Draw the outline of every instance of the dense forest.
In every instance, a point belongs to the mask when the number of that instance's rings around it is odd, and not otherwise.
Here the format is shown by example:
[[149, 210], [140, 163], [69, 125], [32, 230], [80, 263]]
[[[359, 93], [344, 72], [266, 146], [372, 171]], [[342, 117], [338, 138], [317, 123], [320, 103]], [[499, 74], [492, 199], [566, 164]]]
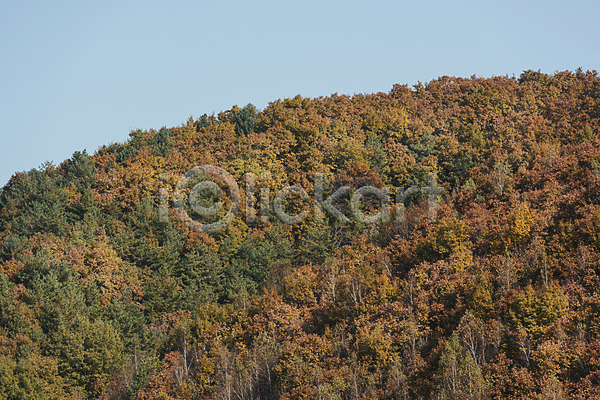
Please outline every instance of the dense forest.
[[[193, 119], [179, 127], [132, 131], [127, 142], [102, 146], [92, 155], [79, 151], [66, 161], [15, 174], [0, 192], [0, 399], [596, 399], [600, 397], [600, 83], [596, 71], [557, 72], [551, 75], [529, 70], [516, 77], [468, 78], [442, 77], [425, 84], [395, 86], [387, 93], [276, 100], [260, 111], [251, 105]], [[195, 228], [220, 223], [236, 201], [230, 187], [206, 171], [183, 178], [197, 166], [214, 166], [228, 172], [239, 187], [239, 210], [214, 233]], [[433, 176], [443, 191], [433, 198], [425, 190]], [[283, 222], [276, 210], [278, 205], [298, 220]], [[358, 221], [351, 210], [355, 199], [366, 218]], [[279, 197], [281, 188], [299, 187]]]

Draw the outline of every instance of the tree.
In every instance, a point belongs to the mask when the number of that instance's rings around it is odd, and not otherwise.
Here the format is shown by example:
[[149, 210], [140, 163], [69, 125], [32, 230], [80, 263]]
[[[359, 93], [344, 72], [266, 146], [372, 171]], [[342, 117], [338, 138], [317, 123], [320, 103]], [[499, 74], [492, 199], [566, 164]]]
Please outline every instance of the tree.
[[123, 346], [119, 336], [111, 323], [99, 319], [92, 322], [84, 316], [77, 316], [69, 323], [61, 324], [56, 332], [52, 336], [51, 345], [48, 349], [49, 353], [57, 358], [59, 373], [69, 382], [84, 389], [88, 397], [99, 396], [111, 373], [119, 371], [123, 361]]
[[256, 124], [256, 119], [257, 111], [255, 105], [249, 104], [244, 107], [238, 111], [234, 113], [235, 131], [238, 136], [246, 136], [253, 132], [255, 128]]
[[461, 344], [466, 352], [468, 352], [476, 366], [481, 366], [486, 360], [485, 356], [486, 348], [485, 326], [482, 321], [478, 318], [469, 310], [468, 310], [461, 319], [457, 331]]
[[482, 374], [481, 369], [475, 362], [469, 351], [466, 353], [460, 343], [457, 335], [454, 332], [450, 337], [440, 358], [440, 388], [439, 397], [442, 399], [481, 399], [485, 397], [486, 383]]
[[492, 182], [495, 192], [500, 196], [502, 196], [504, 192], [506, 186], [509, 182], [511, 177], [511, 170], [510, 165], [506, 162], [502, 163], [497, 161], [494, 165], [491, 178], [492, 178]]
[[511, 305], [511, 309], [509, 315], [509, 319], [514, 329], [523, 329], [525, 333], [533, 336], [534, 340], [539, 340], [553, 323], [566, 314], [568, 307], [568, 298], [563, 294], [561, 289], [553, 284], [546, 288], [539, 289], [535, 289], [530, 285], [526, 287], [524, 291], [517, 296]]

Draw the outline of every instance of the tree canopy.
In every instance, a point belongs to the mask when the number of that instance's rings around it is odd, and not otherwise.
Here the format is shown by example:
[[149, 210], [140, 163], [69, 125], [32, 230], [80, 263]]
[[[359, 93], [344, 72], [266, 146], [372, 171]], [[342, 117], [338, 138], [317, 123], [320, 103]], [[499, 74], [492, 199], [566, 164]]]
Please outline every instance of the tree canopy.
[[[251, 104], [196, 119], [177, 127], [131, 132], [127, 142], [102, 146], [92, 155], [80, 151], [57, 166], [47, 163], [28, 172], [16, 173], [0, 191], [0, 399], [45, 398], [162, 399], [377, 399], [583, 399], [600, 397], [600, 81], [595, 71], [544, 73], [526, 70], [519, 77], [459, 78], [446, 76], [412, 87], [397, 84], [387, 93], [280, 99], [259, 111]], [[222, 219], [233, 205], [232, 190], [220, 179], [199, 173], [181, 180], [190, 169], [207, 164], [227, 171], [240, 188], [240, 210], [213, 234], [196, 230], [189, 220], [208, 225]], [[277, 206], [298, 219], [298, 223], [282, 223]], [[440, 189], [433, 198], [426, 189], [434, 176]], [[177, 211], [177, 191], [188, 201]], [[373, 217], [390, 212], [387, 221]], [[278, 197], [284, 187], [297, 187]], [[365, 218], [358, 221], [356, 207]]]

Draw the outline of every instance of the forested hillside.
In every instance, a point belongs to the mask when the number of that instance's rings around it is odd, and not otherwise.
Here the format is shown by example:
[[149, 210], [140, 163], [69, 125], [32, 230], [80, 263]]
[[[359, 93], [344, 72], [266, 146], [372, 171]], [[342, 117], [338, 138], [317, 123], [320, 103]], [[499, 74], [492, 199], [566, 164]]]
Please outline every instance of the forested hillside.
[[[25, 173], [16, 173], [0, 193], [0, 399], [600, 399], [600, 79], [595, 72], [577, 71], [550, 75], [528, 70], [518, 77], [466, 78], [445, 77], [411, 87], [396, 84], [389, 93], [276, 100], [260, 112], [252, 105], [194, 119], [179, 127], [131, 132], [128, 142], [104, 146], [91, 155], [81, 151], [58, 165], [47, 164]], [[185, 179], [181, 178], [196, 166], [215, 166], [229, 173], [240, 189], [240, 210], [216, 232], [201, 232], [190, 221], [206, 225], [222, 220], [235, 201], [231, 188], [205, 173]], [[371, 186], [390, 196], [391, 211], [371, 191], [358, 206], [369, 217], [390, 212], [390, 218], [370, 224], [358, 220], [350, 210], [358, 189]], [[434, 203], [424, 190], [432, 176], [443, 189]], [[299, 223], [283, 223], [275, 210], [280, 203], [289, 216], [304, 214]], [[303, 188], [278, 199], [278, 191], [287, 186]], [[324, 190], [321, 208], [317, 194], [320, 183]], [[183, 192], [183, 206], [174, 197]]]

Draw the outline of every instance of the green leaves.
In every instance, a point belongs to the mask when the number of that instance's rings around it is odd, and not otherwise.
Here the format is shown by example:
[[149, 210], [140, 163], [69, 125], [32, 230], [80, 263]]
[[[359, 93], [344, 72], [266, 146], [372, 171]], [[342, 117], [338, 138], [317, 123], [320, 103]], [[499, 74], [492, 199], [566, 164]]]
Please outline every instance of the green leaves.
[[233, 121], [235, 125], [235, 131], [238, 136], [246, 136], [253, 132], [255, 128], [256, 124], [256, 119], [257, 111], [255, 105], [249, 104], [244, 107], [238, 111], [234, 113]]
[[244, 282], [250, 295], [255, 293], [260, 286], [264, 283], [268, 276], [271, 269], [276, 262], [287, 261], [292, 257], [292, 252], [291, 245], [286, 237], [282, 227], [274, 227], [266, 233], [264, 238], [250, 235], [237, 250], [232, 260], [232, 266]]
[[60, 325], [53, 335], [52, 343], [48, 351], [57, 358], [60, 373], [68, 381], [84, 389], [90, 395], [97, 396], [102, 393], [103, 387], [111, 372], [117, 372], [123, 363], [123, 345], [114, 327], [108, 322], [98, 319], [92, 322], [83, 316], [77, 316], [71, 321]]
[[562, 290], [554, 285], [539, 289], [529, 286], [517, 297], [511, 306], [510, 317], [511, 324], [516, 328], [523, 328], [528, 333], [532, 335], [534, 339], [539, 340], [553, 323], [566, 314], [569, 305], [567, 297], [563, 294]]

